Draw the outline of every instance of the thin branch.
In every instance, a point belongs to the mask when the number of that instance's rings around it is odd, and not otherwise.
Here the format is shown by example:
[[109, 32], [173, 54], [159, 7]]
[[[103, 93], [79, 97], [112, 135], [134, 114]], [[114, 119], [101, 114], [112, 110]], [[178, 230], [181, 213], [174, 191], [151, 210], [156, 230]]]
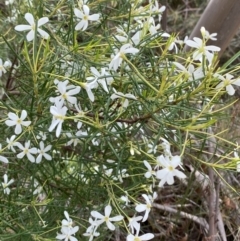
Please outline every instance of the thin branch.
[[155, 208], [166, 211], [171, 213], [175, 213], [178, 214], [183, 217], [191, 220], [199, 224], [204, 229], [205, 233], [208, 233], [209, 227], [208, 223], [207, 222], [204, 218], [195, 216], [191, 214], [172, 208], [168, 205], [163, 205], [154, 203], [151, 205]]
[[[209, 190], [209, 197], [208, 201], [209, 207], [209, 241], [215, 241], [215, 237], [217, 236], [217, 227], [221, 235], [222, 240], [226, 241], [226, 235], [222, 218], [219, 208], [219, 199], [220, 185], [220, 181], [219, 177], [215, 177], [215, 175], [214, 171], [210, 166], [208, 171], [209, 175], [209, 185], [210, 183]], [[211, 159], [215, 155], [217, 148], [217, 143], [212, 131], [211, 126], [210, 128], [209, 126], [208, 131], [211, 135], [209, 139], [209, 152], [212, 155], [208, 158]]]

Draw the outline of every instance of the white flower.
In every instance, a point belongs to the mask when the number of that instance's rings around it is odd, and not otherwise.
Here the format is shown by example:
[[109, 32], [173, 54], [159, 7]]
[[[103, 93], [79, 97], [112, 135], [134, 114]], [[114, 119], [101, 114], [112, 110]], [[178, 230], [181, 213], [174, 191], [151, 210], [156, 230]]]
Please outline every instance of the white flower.
[[182, 45], [183, 43], [183, 41], [178, 39], [177, 37], [174, 37], [169, 34], [165, 32], [166, 33], [161, 34], [161, 36], [169, 38], [171, 42], [169, 43], [168, 50], [170, 50], [170, 51], [174, 49], [175, 49], [175, 52], [178, 53], [178, 49], [177, 44], [178, 44]]
[[64, 211], [64, 216], [65, 214], [66, 219], [63, 219], [62, 222], [62, 227], [65, 227], [72, 228], [73, 222], [71, 218], [70, 219], [69, 215], [67, 211]]
[[88, 136], [88, 132], [87, 131], [83, 131], [79, 130], [76, 134], [76, 136], [79, 138], [83, 138], [81, 137], [86, 138]]
[[45, 141], [47, 138], [46, 133], [42, 131], [39, 131], [38, 135], [35, 137], [38, 139], [42, 139], [40, 140]]
[[90, 225], [87, 229], [86, 231], [87, 233], [91, 231], [93, 228], [98, 227], [97, 225], [96, 227], [96, 218], [94, 221], [90, 216], [89, 221]]
[[70, 140], [66, 143], [66, 146], [69, 146], [73, 144], [74, 147], [77, 146], [77, 145], [80, 141], [79, 136], [81, 132], [78, 131], [75, 136], [73, 135], [71, 134], [73, 133], [67, 132], [66, 135]]
[[33, 189], [33, 195], [40, 195], [42, 193], [43, 189], [43, 188], [36, 179], [33, 179], [33, 183], [34, 181], [33, 185], [35, 189], [34, 191]]
[[35, 31], [36, 25], [37, 27], [37, 31], [44, 39], [48, 39], [49, 38], [49, 34], [45, 31], [39, 28], [39, 27], [43, 25], [49, 21], [48, 17], [45, 17], [41, 18], [35, 22], [33, 15], [30, 13], [26, 13], [25, 16], [26, 21], [30, 24], [28, 25], [17, 25], [15, 28], [15, 30], [20, 31], [30, 30], [30, 31], [27, 35], [27, 41], [32, 41], [34, 39]]
[[128, 219], [129, 223], [128, 226], [131, 230], [132, 233], [134, 233], [134, 228], [136, 231], [140, 230], [140, 223], [137, 222], [140, 221], [141, 221], [143, 217], [141, 216], [134, 217], [136, 216], [133, 217]]
[[221, 50], [219, 47], [211, 45], [210, 46], [206, 46], [204, 41], [201, 39], [197, 37], [194, 37], [193, 40], [186, 40], [185, 43], [189, 46], [197, 49], [193, 54], [193, 59], [196, 60], [202, 61], [203, 56], [205, 56], [209, 62], [210, 63], [211, 63], [213, 58], [213, 54], [210, 52], [208, 51], [217, 52]]
[[[119, 42], [124, 43], [128, 42], [129, 40], [128, 34], [121, 29], [119, 28], [116, 29], [118, 33], [123, 34], [121, 35], [115, 35], [114, 38], [116, 38]], [[134, 45], [138, 45], [142, 37], [142, 31], [137, 31], [131, 38], [129, 43], [131, 44], [133, 43]], [[125, 36], [122, 36], [123, 35]]]
[[155, 14], [159, 17], [158, 21], [160, 22], [162, 17], [162, 13], [166, 10], [166, 6], [161, 6], [160, 8], [157, 0], [155, 1], [155, 5], [150, 3], [151, 4], [150, 7], [150, 12], [152, 12], [155, 16]]
[[153, 197], [150, 195], [142, 194], [142, 196], [145, 200], [146, 204], [138, 204], [135, 208], [136, 211], [139, 212], [144, 212], [145, 210], [144, 218], [143, 216], [142, 222], [145, 222], [148, 218], [149, 214], [151, 210], [153, 200], [156, 198], [156, 192], [155, 194], [154, 192]]
[[[109, 92], [108, 89], [107, 85], [110, 85], [113, 81], [113, 79], [105, 69], [106, 68], [101, 68], [101, 73], [99, 73], [99, 72], [95, 67], [91, 67], [90, 69], [92, 73], [95, 76], [93, 77], [87, 77], [87, 81], [89, 82], [96, 81], [96, 79], [98, 83], [102, 85], [103, 89], [108, 93]], [[108, 76], [110, 77], [107, 77]]]
[[225, 87], [226, 88], [226, 92], [231, 96], [234, 95], [235, 91], [235, 90], [232, 85], [235, 85], [240, 86], [240, 78], [238, 79], [233, 79], [234, 76], [230, 74], [228, 74], [228, 73], [224, 76], [217, 74], [214, 75], [219, 78], [222, 82], [219, 83], [216, 87], [216, 89], [221, 89]]
[[155, 145], [150, 143], [146, 146], [148, 146], [148, 150], [147, 153], [151, 153], [156, 154], [157, 150], [157, 145]]
[[10, 69], [12, 66], [12, 62], [9, 60], [8, 60], [4, 62], [4, 65], [3, 65], [6, 70]]
[[59, 137], [61, 133], [62, 128], [62, 124], [64, 121], [66, 114], [67, 110], [68, 110], [66, 106], [62, 107], [60, 103], [59, 102], [55, 102], [56, 106], [52, 106], [50, 107], [50, 111], [53, 116], [52, 122], [49, 128], [49, 131], [52, 131], [57, 125], [56, 133], [56, 137]]
[[120, 98], [121, 100], [122, 98], [122, 106], [125, 108], [127, 108], [129, 104], [129, 100], [127, 99], [137, 100], [137, 99], [134, 95], [129, 93], [125, 94], [124, 94], [121, 92], [116, 91], [113, 87], [114, 94], [112, 94], [110, 98], [113, 100], [116, 99]]
[[217, 37], [217, 33], [213, 33], [211, 34], [204, 28], [206, 27], [201, 27], [200, 32], [201, 30], [202, 36], [205, 38], [203, 39], [210, 40], [208, 39], [215, 41], [217, 40], [216, 35]]
[[43, 157], [47, 160], [52, 160], [52, 157], [48, 154], [47, 153], [50, 149], [51, 151], [52, 146], [50, 145], [49, 145], [46, 147], [44, 147], [44, 144], [42, 140], [39, 144], [40, 147], [41, 148], [36, 151], [39, 153], [39, 154], [36, 159], [36, 163], [40, 163], [42, 161], [42, 157]]
[[120, 198], [124, 203], [125, 201], [125, 203], [124, 207], [127, 207], [129, 205], [130, 201], [128, 197], [128, 193], [126, 191], [126, 195], [120, 197]]
[[[8, 163], [9, 162], [7, 158], [3, 156], [0, 155], [0, 161], [5, 162], [3, 163]], [[2, 150], [2, 144], [0, 144], [0, 153]]]
[[33, 147], [35, 148], [29, 148], [30, 146], [30, 141], [26, 141], [28, 142], [25, 142], [25, 146], [23, 147], [24, 146], [20, 143], [17, 143], [18, 148], [22, 150], [22, 152], [20, 152], [17, 156], [17, 158], [22, 159], [26, 154], [27, 156], [27, 157], [29, 160], [30, 161], [33, 163], [35, 162], [35, 159], [33, 155], [31, 154], [37, 154], [37, 148]]
[[96, 211], [93, 211], [92, 210], [91, 215], [97, 219], [99, 220], [96, 220], [96, 225], [98, 226], [103, 223], [106, 222], [107, 227], [111, 230], [115, 230], [115, 226], [111, 223], [112, 221], [116, 222], [117, 221], [121, 221], [123, 218], [123, 216], [119, 215], [114, 217], [110, 217], [111, 211], [112, 211], [112, 207], [109, 205], [108, 204], [105, 208], [105, 215], [103, 215]]
[[151, 35], [155, 35], [160, 28], [160, 24], [158, 24], [156, 25], [154, 18], [150, 17], [149, 20], [149, 31]]
[[170, 149], [170, 143], [165, 139], [161, 137], [160, 139], [164, 142], [161, 143], [162, 149], [163, 147], [164, 155], [167, 156], [172, 157], [172, 155]]
[[7, 72], [5, 68], [4, 67], [2, 59], [0, 59], [0, 78], [2, 75], [2, 73], [6, 73]]
[[139, 235], [139, 230], [135, 235], [131, 234], [130, 233], [127, 237], [127, 241], [146, 241], [154, 238], [154, 235], [151, 233], [144, 234], [140, 236]]
[[61, 230], [62, 234], [58, 234], [56, 238], [60, 240], [69, 241], [67, 240], [73, 241], [77, 241], [77, 239], [71, 235], [75, 235], [75, 234], [79, 229], [79, 227], [77, 226], [73, 227], [73, 222], [69, 215], [67, 211], [64, 211], [65, 219], [62, 220], [62, 226]]
[[96, 231], [98, 227], [98, 225], [97, 227], [95, 221], [93, 221], [93, 220], [90, 216], [89, 221], [89, 222], [91, 225], [87, 228], [86, 233], [83, 234], [84, 236], [89, 237], [89, 241], [92, 241], [94, 237], [96, 237], [100, 235], [100, 234], [101, 233], [97, 232]]
[[12, 178], [8, 183], [8, 175], [6, 174], [5, 173], [3, 177], [4, 181], [2, 184], [4, 193], [5, 194], [9, 195], [10, 194], [10, 190], [9, 187], [14, 181]]
[[11, 112], [9, 113], [8, 114], [9, 120], [6, 120], [5, 123], [7, 126], [16, 126], [15, 129], [15, 134], [20, 134], [22, 131], [22, 125], [25, 126], [29, 126], [31, 123], [31, 121], [25, 121], [23, 120], [27, 117], [27, 113], [26, 110], [22, 110], [20, 118], [15, 114]]
[[144, 164], [148, 170], [145, 174], [144, 176], [147, 178], [149, 178], [156, 175], [156, 172], [154, 170], [153, 171], [151, 166], [146, 160], [142, 161], [144, 162]]
[[61, 107], [63, 105], [65, 101], [67, 101], [72, 104], [76, 104], [77, 102], [77, 98], [73, 96], [79, 93], [81, 88], [79, 86], [69, 85], [68, 86], [69, 81], [67, 80], [63, 81], [65, 82], [59, 81], [55, 81], [57, 84], [58, 91], [60, 94], [61, 95], [53, 98], [52, 96], [50, 99], [50, 101], [54, 103], [59, 102], [60, 102]]
[[92, 82], [82, 83], [82, 86], [86, 91], [90, 100], [93, 102], [94, 102], [95, 98], [93, 92], [92, 94], [92, 89], [96, 88], [98, 87], [98, 83], [96, 78], [95, 80], [91, 81]]
[[116, 71], [121, 64], [123, 59], [125, 55], [125, 54], [130, 53], [134, 54], [139, 52], [139, 50], [135, 48], [132, 47], [131, 44], [127, 43], [128, 44], [125, 44], [121, 47], [119, 51], [114, 57], [110, 63], [109, 65], [109, 69], [112, 69]]
[[164, 158], [165, 159], [163, 155], [161, 155], [157, 157], [156, 160], [156, 165], [154, 169], [160, 169], [158, 168], [162, 167], [162, 162], [164, 162]]
[[107, 170], [107, 166], [103, 165], [104, 173], [102, 173], [108, 177], [112, 176], [113, 169], [112, 168], [108, 169]]
[[[157, 171], [156, 176], [158, 179], [162, 179], [161, 180], [159, 184], [159, 187], [162, 187], [166, 182], [170, 185], [172, 185], [174, 182], [174, 176], [176, 176], [179, 178], [186, 178], [186, 175], [182, 172], [176, 169], [181, 163], [181, 159], [180, 156], [174, 156], [170, 157], [170, 158], [168, 156], [164, 158], [161, 158], [160, 160], [162, 167], [165, 167], [162, 169]], [[170, 159], [171, 158], [171, 161]]]
[[95, 226], [90, 226], [91, 228], [88, 232], [84, 233], [83, 232], [83, 236], [89, 237], [89, 241], [91, 241], [95, 238], [93, 237], [97, 237], [101, 234], [98, 232], [96, 232], [97, 227]]
[[199, 79], [204, 77], [204, 73], [203, 72], [202, 67], [200, 67], [196, 69], [195, 70], [194, 65], [190, 64], [189, 64], [188, 68], [185, 68], [182, 64], [175, 62], [172, 63], [180, 70], [176, 70], [181, 73], [182, 73], [186, 76], [189, 81], [191, 81]]
[[77, 226], [73, 227], [75, 228], [70, 229], [67, 227], [62, 227], [61, 230], [62, 233], [57, 235], [56, 238], [56, 239], [60, 240], [69, 241], [67, 240], [74, 241], [79, 241], [72, 235], [76, 235], [75, 234], [79, 229], [79, 227]]
[[88, 22], [89, 20], [92, 21], [97, 21], [99, 19], [100, 15], [98, 14], [89, 15], [90, 11], [89, 7], [87, 5], [83, 5], [83, 12], [76, 8], [74, 10], [75, 16], [76, 14], [77, 18], [79, 18], [82, 20], [76, 25], [75, 30], [80, 30], [84, 31], [86, 30], [88, 26]]
[[119, 180], [122, 184], [123, 182], [123, 178], [125, 178], [129, 176], [128, 172], [127, 174], [127, 169], [121, 169], [123, 170], [118, 170], [118, 175], [115, 177], [113, 177], [113, 180]]

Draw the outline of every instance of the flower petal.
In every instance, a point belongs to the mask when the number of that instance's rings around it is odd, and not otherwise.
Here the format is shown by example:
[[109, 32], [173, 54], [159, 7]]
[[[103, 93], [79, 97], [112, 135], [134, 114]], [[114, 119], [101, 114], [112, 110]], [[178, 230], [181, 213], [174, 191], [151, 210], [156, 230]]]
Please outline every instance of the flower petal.
[[227, 85], [226, 88], [227, 93], [231, 96], [234, 95], [235, 91], [235, 90], [231, 84], [229, 85]]
[[119, 215], [114, 217], [109, 218], [110, 222], [111, 221], [117, 222], [122, 220], [123, 218], [123, 216]]
[[96, 211], [91, 211], [91, 216], [92, 216], [99, 219], [103, 219], [105, 217], [103, 215]]
[[146, 210], [146, 205], [144, 204], [140, 204], [136, 206], [135, 209], [137, 212], [142, 212]]
[[38, 28], [37, 30], [42, 37], [42, 38], [47, 39], [49, 38], [49, 34], [45, 31], [41, 29]]
[[113, 231], [115, 230], [115, 226], [109, 221], [107, 221], [106, 224], [109, 229]]
[[154, 235], [152, 233], [149, 233], [142, 235], [138, 238], [140, 238], [140, 240], [145, 240], [143, 241], [147, 240], [146, 241], [154, 238]]
[[87, 18], [92, 21], [96, 21], [99, 20], [100, 15], [98, 14], [95, 14], [91, 15]]
[[26, 13], [25, 16], [25, 18], [30, 25], [33, 25], [35, 23], [33, 15], [30, 13]]
[[3, 163], [8, 163], [9, 162], [7, 158], [2, 156], [0, 156], [0, 161], [5, 162]]
[[30, 161], [33, 163], [35, 162], [35, 157], [29, 153], [27, 153], [27, 157], [29, 160]]
[[84, 20], [80, 21], [75, 27], [76, 32], [77, 30], [81, 30], [84, 26], [85, 22], [84, 24], [85, 21]]
[[85, 15], [89, 16], [90, 9], [89, 8], [87, 5], [83, 5], [83, 10], [85, 14]]
[[15, 114], [11, 112], [9, 114], [8, 112], [8, 117], [12, 120], [17, 121], [18, 120], [18, 116]]
[[37, 27], [39, 27], [43, 25], [49, 21], [48, 17], [43, 17], [39, 19], [38, 22]]
[[7, 126], [12, 126], [16, 125], [16, 121], [8, 120], [6, 120], [5, 123]]
[[77, 17], [81, 19], [83, 19], [83, 14], [79, 9], [75, 8], [74, 7], [74, 12], [76, 16]]
[[27, 34], [26, 39], [27, 37], [27, 41], [29, 41], [29, 42], [33, 40], [34, 38], [34, 31], [32, 30]]
[[108, 216], [109, 217], [111, 213], [112, 209], [113, 208], [109, 205], [108, 204], [105, 208], [105, 216]]
[[24, 126], [29, 126], [31, 123], [31, 121], [23, 121], [21, 124]]
[[23, 31], [30, 30], [33, 28], [31, 26], [27, 25], [17, 25], [17, 27], [16, 25], [14, 29], [17, 31]]
[[22, 132], [22, 128], [20, 124], [17, 124], [15, 128], [15, 134], [17, 134], [17, 135], [21, 133]]

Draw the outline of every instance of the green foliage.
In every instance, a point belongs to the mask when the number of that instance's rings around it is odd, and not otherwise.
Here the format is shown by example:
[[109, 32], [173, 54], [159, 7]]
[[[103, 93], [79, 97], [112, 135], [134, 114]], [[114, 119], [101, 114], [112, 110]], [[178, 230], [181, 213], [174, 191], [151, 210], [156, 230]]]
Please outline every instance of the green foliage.
[[[1, 240], [53, 240], [60, 231], [65, 210], [80, 228], [75, 237], [79, 240], [90, 239], [83, 236], [89, 224], [88, 220], [93, 209], [102, 212], [107, 205], [112, 205], [114, 215], [121, 215], [125, 218], [115, 225], [124, 241], [131, 231], [127, 227], [129, 218], [134, 217], [136, 204], [145, 203], [141, 195], [146, 193], [153, 195], [154, 191], [164, 195], [171, 190], [175, 191], [174, 201], [183, 209], [186, 197], [195, 199], [198, 191], [189, 188], [197, 171], [205, 174], [207, 168], [211, 168], [224, 180], [226, 171], [235, 171], [239, 160], [233, 153], [237, 152], [238, 144], [221, 137], [218, 133], [210, 132], [224, 116], [223, 112], [235, 102], [222, 104], [222, 97], [226, 92], [226, 86], [235, 83], [236, 78], [218, 88], [221, 79], [217, 76], [229, 73], [233, 75], [239, 71], [239, 65], [227, 70], [234, 57], [221, 67], [217, 67], [217, 58], [216, 53], [211, 63], [204, 54], [201, 62], [193, 58], [193, 52], [185, 53], [182, 50], [184, 43], [180, 42], [176, 33], [167, 38], [159, 28], [155, 34], [151, 34], [150, 29], [153, 25], [152, 19], [159, 16], [150, 10], [150, 4], [143, 5], [141, 1], [87, 1], [91, 14], [101, 13], [100, 21], [90, 21], [86, 31], [76, 31], [75, 27], [80, 20], [76, 18], [74, 8], [82, 9], [81, 2], [63, 0], [61, 1], [17, 1], [7, 7], [11, 15], [17, 8], [19, 12], [15, 20], [9, 21], [0, 13], [1, 28], [0, 51], [0, 58], [4, 60], [10, 59], [12, 64], [1, 77], [3, 92], [0, 103], [1, 123], [1, 156], [7, 157], [9, 162], [0, 166], [0, 177], [7, 173], [9, 179], [14, 179], [14, 183], [9, 186], [11, 193], [7, 195], [2, 187], [0, 195], [1, 200], [0, 211], [0, 228]], [[170, 159], [178, 156], [182, 161], [179, 166], [188, 178], [175, 179], [175, 185], [159, 188], [156, 177], [145, 178], [146, 167], [142, 162], [146, 160], [154, 167], [157, 163], [157, 158], [162, 155], [167, 156], [167, 150]], [[77, 105], [65, 100], [67, 115], [53, 115], [50, 110], [56, 103], [50, 99], [60, 95], [56, 80], [60, 82], [68, 80], [70, 86], [68, 90], [81, 87], [81, 91], [76, 94]], [[41, 38], [35, 28], [33, 41], [27, 41], [25, 32], [14, 31], [14, 26], [27, 23], [24, 16], [29, 11], [37, 20], [47, 16], [50, 22], [40, 27], [51, 36], [47, 39]], [[42, 138], [45, 147], [51, 145], [50, 155], [53, 160], [43, 160], [39, 163], [32, 163], [27, 156], [19, 157], [20, 150], [18, 142], [23, 144], [31, 140], [31, 147], [39, 147]], [[27, 119], [32, 124], [25, 127], [19, 135], [14, 132], [14, 128], [5, 124], [10, 112], [20, 115], [23, 109], [27, 111]], [[129, 53], [121, 53], [122, 63], [116, 71], [107, 69], [114, 56], [126, 41], [140, 51], [135, 54]], [[89, 78], [93, 76], [92, 66], [101, 72], [101, 68], [106, 68], [107, 76], [101, 76], [98, 80], [104, 80], [108, 91], [104, 90], [104, 84], [98, 82], [98, 86], [91, 89]], [[98, 228], [101, 235], [95, 240], [115, 240], [117, 234], [109, 231], [102, 226]], [[150, 216], [148, 223], [142, 224], [142, 233], [157, 233]], [[53, 117], [62, 119], [63, 123], [59, 135], [55, 129], [48, 131], [53, 122]], [[16, 152], [12, 151], [6, 140], [16, 134], [15, 145]], [[129, 203], [126, 207], [121, 199], [122, 195], [128, 195]], [[201, 70], [202, 76], [187, 70], [191, 66], [196, 70]], [[132, 38], [135, 33], [141, 31], [137, 43]], [[117, 35], [121, 35], [127, 39], [123, 44]], [[117, 32], [116, 26], [122, 29], [127, 35]], [[108, 84], [106, 78], [110, 78], [114, 81]], [[214, 151], [210, 150], [211, 142], [215, 147]], [[178, 225], [176, 215], [172, 221]], [[201, 208], [195, 207], [198, 213], [202, 212]], [[79, 121], [83, 124], [81, 128], [77, 127]], [[95, 100], [91, 100], [89, 89]], [[160, 196], [158, 203], [164, 203]], [[207, 44], [204, 40], [202, 48]], [[192, 231], [194, 225], [189, 225]]]

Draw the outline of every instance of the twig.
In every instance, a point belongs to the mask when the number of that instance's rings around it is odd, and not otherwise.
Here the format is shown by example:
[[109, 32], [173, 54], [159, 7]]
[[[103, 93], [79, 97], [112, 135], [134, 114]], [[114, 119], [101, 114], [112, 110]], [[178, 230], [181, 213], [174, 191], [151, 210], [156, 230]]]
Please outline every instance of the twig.
[[120, 241], [120, 232], [119, 227], [116, 227], [115, 232], [115, 241]]
[[172, 213], [176, 213], [183, 217], [191, 220], [197, 223], [201, 226], [202, 226], [206, 233], [208, 233], [209, 227], [208, 223], [207, 222], [204, 218], [195, 216], [191, 214], [181, 211], [174, 209], [167, 205], [163, 205], [154, 203], [153, 202], [152, 207], [162, 210]]
[[209, 237], [209, 241], [215, 241], [215, 237], [217, 232], [216, 229], [216, 214], [215, 210], [217, 209], [216, 206], [217, 206], [216, 201], [216, 193], [214, 185], [215, 175], [214, 177], [214, 172], [211, 167], [209, 167], [208, 174], [210, 182], [209, 191], [208, 205], [209, 207], [209, 231], [208, 235]]
[[[223, 241], [227, 241], [223, 222], [221, 214], [219, 208], [219, 197], [220, 185], [220, 181], [219, 177], [215, 177], [215, 175], [214, 171], [210, 166], [208, 171], [209, 179], [209, 196], [208, 200], [209, 212], [209, 232], [208, 237], [209, 235], [209, 241], [215, 241], [215, 239], [217, 235], [217, 227], [219, 231]], [[216, 140], [213, 134], [211, 127], [210, 128], [209, 126], [208, 131], [211, 135], [209, 139], [209, 152], [212, 155], [208, 158], [210, 159], [215, 155], [217, 148], [216, 144]]]
[[163, 31], [166, 31], [167, 30], [167, 0], [164, 0], [163, 2], [163, 6], [164, 4], [166, 7], [165, 11], [162, 13], [161, 26]]
[[[189, 164], [187, 165], [190, 170], [190, 171], [194, 173], [196, 182], [198, 183], [204, 196], [203, 201], [205, 203], [205, 207], [208, 212], [210, 213], [209, 210], [210, 207], [209, 202], [210, 202], [209, 193], [213, 192], [213, 189], [209, 187], [211, 187], [211, 181], [208, 175], [205, 174], [196, 170], [190, 165]], [[222, 218], [221, 213], [219, 209], [219, 196], [215, 194], [218, 193], [219, 195], [219, 190], [220, 180], [218, 180], [219, 185], [217, 184], [216, 183], [217, 192], [214, 188], [215, 197], [214, 201], [215, 205], [212, 205], [216, 207], [215, 208], [214, 212], [216, 217], [216, 221], [220, 235], [221, 235], [221, 240], [226, 241], [226, 235]], [[209, 231], [208, 234], [208, 239], [206, 240], [216, 240], [216, 238], [217, 236], [219, 241], [220, 239], [217, 234], [216, 234], [212, 236], [209, 235]], [[214, 224], [215, 226], [217, 225], [215, 224]], [[206, 202], [207, 199], [207, 204]]]

